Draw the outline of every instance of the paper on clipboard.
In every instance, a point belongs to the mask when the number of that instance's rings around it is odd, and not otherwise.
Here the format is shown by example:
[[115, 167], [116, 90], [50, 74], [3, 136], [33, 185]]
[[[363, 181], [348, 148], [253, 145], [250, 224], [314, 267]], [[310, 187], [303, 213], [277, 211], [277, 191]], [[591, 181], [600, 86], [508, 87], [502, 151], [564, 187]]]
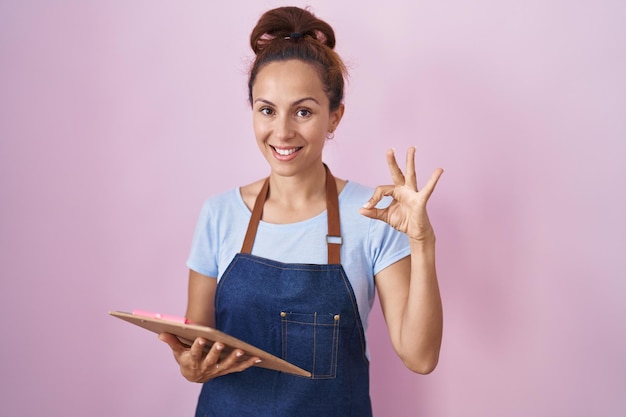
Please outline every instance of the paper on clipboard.
[[242, 350], [246, 353], [242, 358], [243, 361], [251, 356], [257, 356], [263, 361], [256, 366], [305, 377], [311, 377], [311, 373], [256, 347], [216, 329], [210, 327], [192, 324], [176, 321], [119, 311], [110, 311], [109, 314], [113, 316], [158, 334], [161, 333], [171, 333], [178, 337], [182, 343], [190, 346], [197, 337], [204, 337], [208, 342], [205, 349], [209, 349], [213, 343], [218, 342], [222, 343], [225, 347], [222, 355], [226, 355], [232, 350], [237, 348]]

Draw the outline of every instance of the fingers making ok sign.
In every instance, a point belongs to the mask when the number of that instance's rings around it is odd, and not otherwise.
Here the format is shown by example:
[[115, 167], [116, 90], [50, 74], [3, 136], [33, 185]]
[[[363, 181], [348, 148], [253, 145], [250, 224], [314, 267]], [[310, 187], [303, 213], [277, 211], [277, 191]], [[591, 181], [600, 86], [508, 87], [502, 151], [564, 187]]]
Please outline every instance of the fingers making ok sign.
[[[426, 205], [428, 200], [433, 192], [438, 181], [443, 172], [441, 168], [435, 170], [423, 188], [418, 189], [415, 167], [415, 146], [407, 149], [405, 173], [403, 173], [396, 160], [394, 150], [389, 150], [386, 155], [393, 185], [383, 185], [376, 188], [372, 197], [360, 210], [361, 215], [386, 222], [394, 228], [408, 235], [410, 239], [421, 241], [434, 238], [434, 233], [427, 214]], [[375, 207], [385, 196], [389, 196], [393, 199], [389, 206], [382, 208]]]

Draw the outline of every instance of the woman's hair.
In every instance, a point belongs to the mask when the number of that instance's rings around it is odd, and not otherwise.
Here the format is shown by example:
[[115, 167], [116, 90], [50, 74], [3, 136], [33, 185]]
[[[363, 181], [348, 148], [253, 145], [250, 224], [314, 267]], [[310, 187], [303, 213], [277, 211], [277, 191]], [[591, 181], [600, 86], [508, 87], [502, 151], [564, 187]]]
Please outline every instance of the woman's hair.
[[308, 63], [314, 66], [318, 73], [326, 94], [330, 102], [329, 106], [331, 111], [336, 110], [342, 104], [344, 92], [344, 76], [347, 72], [345, 66], [338, 54], [334, 51], [335, 43], [335, 36], [334, 31], [330, 25], [324, 21], [319, 19], [308, 10], [295, 7], [281, 7], [264, 12], [250, 35], [250, 45], [256, 56], [249, 73], [248, 89], [250, 103], [252, 103], [252, 89], [259, 71], [267, 64], [275, 61], [298, 60]]

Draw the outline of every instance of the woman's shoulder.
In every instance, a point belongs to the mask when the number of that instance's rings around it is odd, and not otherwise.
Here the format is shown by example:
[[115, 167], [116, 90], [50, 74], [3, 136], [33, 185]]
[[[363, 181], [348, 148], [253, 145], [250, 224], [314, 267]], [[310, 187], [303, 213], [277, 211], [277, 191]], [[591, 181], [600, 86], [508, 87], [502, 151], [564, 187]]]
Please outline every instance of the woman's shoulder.
[[351, 180], [346, 182], [345, 186], [339, 194], [340, 202], [358, 203], [359, 200], [361, 205], [365, 204], [372, 194], [374, 190], [373, 188]]
[[264, 183], [265, 179], [261, 179], [252, 183], [239, 187], [238, 191], [243, 202], [247, 208], [251, 211], [254, 205], [256, 199]]
[[235, 187], [212, 195], [205, 199], [202, 209], [204, 215], [209, 217], [220, 216], [224, 216], [225, 214], [234, 215], [238, 213], [244, 214], [248, 211], [242, 195], [244, 187]]

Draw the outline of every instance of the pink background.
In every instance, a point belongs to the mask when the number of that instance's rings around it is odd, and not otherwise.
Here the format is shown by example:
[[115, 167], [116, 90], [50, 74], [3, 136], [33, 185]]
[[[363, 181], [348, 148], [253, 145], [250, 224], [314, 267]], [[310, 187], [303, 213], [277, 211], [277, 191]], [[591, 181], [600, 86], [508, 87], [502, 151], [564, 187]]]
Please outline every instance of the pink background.
[[[625, 271], [626, 99], [626, 5], [623, 1], [487, 0], [341, 2], [312, 0], [306, 4], [337, 28], [338, 49], [351, 69], [344, 122], [326, 151], [326, 160], [338, 176], [372, 185], [389, 182], [383, 151], [418, 146], [418, 173], [423, 180], [439, 165], [447, 169], [429, 207], [438, 236], [438, 264], [445, 311], [445, 333], [439, 368], [427, 377], [406, 371], [391, 351], [379, 309], [374, 311], [370, 333], [373, 405], [378, 417], [593, 416], [626, 416], [626, 290]], [[199, 387], [183, 380], [169, 350], [152, 335], [108, 316], [108, 310], [141, 308], [182, 315], [186, 301], [186, 257], [200, 205], [207, 196], [266, 175], [267, 169], [254, 144], [245, 86], [250, 54], [246, 39], [257, 18], [266, 9], [283, 4], [275, 1], [191, 1], [0, 0], [0, 382], [0, 416], [192, 416]]]

